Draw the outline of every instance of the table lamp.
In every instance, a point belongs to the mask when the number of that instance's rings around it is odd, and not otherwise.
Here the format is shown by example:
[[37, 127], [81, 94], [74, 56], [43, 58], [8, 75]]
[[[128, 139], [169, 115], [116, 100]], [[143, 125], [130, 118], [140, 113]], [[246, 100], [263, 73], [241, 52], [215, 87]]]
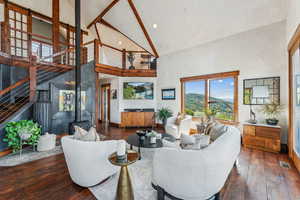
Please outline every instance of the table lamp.
[[268, 86], [254, 86], [252, 89], [252, 96], [250, 104], [250, 119], [247, 121], [250, 123], [255, 124], [257, 123], [256, 116], [252, 108], [252, 98], [267, 98], [269, 97], [269, 93]]

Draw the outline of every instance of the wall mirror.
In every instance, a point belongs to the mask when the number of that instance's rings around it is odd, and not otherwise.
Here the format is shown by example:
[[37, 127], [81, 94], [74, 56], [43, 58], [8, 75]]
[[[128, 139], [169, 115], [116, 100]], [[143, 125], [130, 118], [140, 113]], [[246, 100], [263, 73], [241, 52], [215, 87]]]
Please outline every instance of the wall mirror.
[[268, 78], [247, 79], [246, 78], [243, 82], [243, 104], [246, 105], [262, 105], [269, 104], [273, 102], [277, 104], [280, 104], [280, 77], [266, 77]]

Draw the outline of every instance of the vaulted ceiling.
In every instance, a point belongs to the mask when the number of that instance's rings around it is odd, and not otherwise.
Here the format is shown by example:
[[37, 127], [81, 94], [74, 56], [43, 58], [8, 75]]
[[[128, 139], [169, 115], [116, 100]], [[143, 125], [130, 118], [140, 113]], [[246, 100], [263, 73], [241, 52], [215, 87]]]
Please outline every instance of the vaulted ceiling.
[[[253, 0], [249, 1], [233, 0], [138, 0], [133, 0], [134, 3], [156, 47], [159, 54], [162, 55], [188, 48], [211, 41], [219, 39], [235, 34], [284, 20], [286, 17], [286, 0]], [[130, 8], [127, 0], [120, 0], [104, 17], [104, 19], [150, 51], [152, 51]], [[91, 0], [83, 4], [83, 12], [85, 16], [86, 24], [88, 24], [113, 0]], [[153, 24], [157, 24], [157, 29], [153, 29]]]
[[[253, 0], [249, 1], [235, 0], [133, 0], [134, 3], [157, 50], [159, 55], [162, 55], [181, 50], [226, 37], [242, 32], [284, 20], [286, 19], [286, 0]], [[104, 17], [104, 19], [151, 52], [151, 49], [134, 15], [130, 8], [127, 0], [120, 0]], [[107, 7], [113, 0], [82, 0], [82, 16], [85, 27]], [[112, 36], [111, 31], [103, 31], [102, 37], [107, 41]], [[68, 7], [74, 7], [74, 0], [61, 0], [61, 2], [69, 3]], [[13, 0], [21, 4], [24, 2], [34, 2], [34, 0]], [[157, 28], [153, 29], [153, 24], [157, 24]], [[44, 7], [39, 9], [46, 9], [45, 5]], [[68, 17], [62, 17], [63, 19]]]

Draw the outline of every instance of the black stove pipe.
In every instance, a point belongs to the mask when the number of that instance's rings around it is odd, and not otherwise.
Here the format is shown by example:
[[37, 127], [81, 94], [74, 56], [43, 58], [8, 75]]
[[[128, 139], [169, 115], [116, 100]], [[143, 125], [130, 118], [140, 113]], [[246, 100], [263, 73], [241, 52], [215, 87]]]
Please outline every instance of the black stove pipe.
[[81, 4], [81, 0], [75, 0], [75, 15], [76, 35], [75, 41], [76, 49], [76, 58], [75, 77], [75, 122], [80, 122], [81, 120], [81, 46]]

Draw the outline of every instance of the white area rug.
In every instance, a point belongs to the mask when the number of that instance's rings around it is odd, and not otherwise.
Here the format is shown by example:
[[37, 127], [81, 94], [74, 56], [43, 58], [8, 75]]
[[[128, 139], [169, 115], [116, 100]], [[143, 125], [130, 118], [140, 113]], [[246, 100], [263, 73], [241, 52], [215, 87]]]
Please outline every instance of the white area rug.
[[29, 148], [23, 149], [21, 157], [20, 154], [18, 152], [10, 154], [1, 158], [0, 159], [0, 166], [4, 167], [5, 166], [7, 167], [12, 166], [16, 166], [22, 164], [40, 159], [51, 156], [56, 155], [62, 153], [62, 147], [60, 146], [56, 146], [55, 148], [49, 151], [41, 152], [36, 151], [32, 151], [31, 148]]
[[[152, 176], [152, 160], [155, 149], [141, 149], [142, 159], [133, 164], [128, 166], [129, 171], [134, 192], [134, 196], [136, 200], [157, 200], [157, 192], [153, 189], [151, 184]], [[115, 200], [116, 193], [119, 175], [119, 172], [104, 183], [90, 188], [89, 189], [98, 200]], [[169, 197], [164, 199], [169, 200]]]

